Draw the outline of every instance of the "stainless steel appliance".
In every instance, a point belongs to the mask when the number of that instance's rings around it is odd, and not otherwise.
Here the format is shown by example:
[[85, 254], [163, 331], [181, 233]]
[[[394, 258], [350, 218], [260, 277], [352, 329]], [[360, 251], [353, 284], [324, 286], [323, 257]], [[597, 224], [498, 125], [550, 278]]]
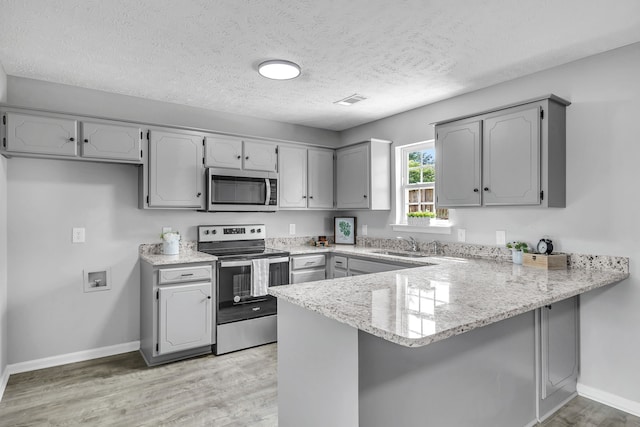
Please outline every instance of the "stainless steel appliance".
[[263, 223], [246, 225], [198, 226], [198, 251], [218, 256], [216, 284], [216, 332], [217, 338], [213, 350], [216, 355], [277, 341], [277, 299], [269, 295], [252, 295], [251, 288], [254, 260], [259, 259], [266, 259], [268, 264], [268, 286], [275, 286], [289, 284], [289, 252], [265, 248], [266, 231]]
[[238, 171], [209, 168], [207, 172], [207, 177], [208, 211], [278, 211], [278, 183], [277, 174], [270, 172], [256, 172]]

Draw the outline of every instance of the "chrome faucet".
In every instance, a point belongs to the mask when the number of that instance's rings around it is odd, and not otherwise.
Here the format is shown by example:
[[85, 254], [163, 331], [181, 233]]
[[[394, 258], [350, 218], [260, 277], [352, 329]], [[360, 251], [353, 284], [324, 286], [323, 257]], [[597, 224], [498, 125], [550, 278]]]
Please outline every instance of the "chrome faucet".
[[440, 252], [440, 245], [438, 241], [437, 240], [433, 240], [433, 241], [427, 243], [426, 245], [432, 250], [428, 251], [434, 254], [434, 255], [438, 255]]
[[418, 243], [414, 237], [410, 236], [409, 238], [405, 239], [409, 245], [409, 250], [413, 252], [417, 252], [418, 250]]

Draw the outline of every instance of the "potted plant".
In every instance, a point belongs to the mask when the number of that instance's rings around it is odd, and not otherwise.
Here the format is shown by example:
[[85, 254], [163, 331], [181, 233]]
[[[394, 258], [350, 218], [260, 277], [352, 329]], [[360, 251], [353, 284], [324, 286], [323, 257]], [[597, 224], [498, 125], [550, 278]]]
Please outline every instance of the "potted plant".
[[170, 232], [166, 232], [161, 234], [160, 236], [163, 242], [163, 249], [162, 253], [166, 255], [175, 255], [179, 254], [179, 249], [180, 235], [178, 231], [172, 231]]
[[524, 242], [514, 241], [506, 244], [506, 247], [512, 251], [512, 260], [514, 264], [522, 264], [522, 253], [529, 253], [529, 245]]
[[430, 225], [431, 218], [435, 218], [435, 213], [428, 211], [422, 212], [411, 212], [407, 213], [407, 224], [414, 226], [421, 226], [426, 227]]

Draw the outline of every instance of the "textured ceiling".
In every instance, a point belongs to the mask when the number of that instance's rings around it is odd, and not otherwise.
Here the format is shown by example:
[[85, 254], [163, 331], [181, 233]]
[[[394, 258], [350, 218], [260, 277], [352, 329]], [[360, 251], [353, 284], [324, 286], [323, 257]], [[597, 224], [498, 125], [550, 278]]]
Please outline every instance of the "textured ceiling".
[[[0, 0], [0, 61], [7, 74], [328, 129], [340, 130], [607, 50], [640, 41], [640, 0], [456, 0], [426, 1], [334, 0], [218, 0], [214, 1], [124, 0]], [[259, 76], [255, 70], [261, 61], [278, 58], [294, 61], [302, 67], [302, 76], [292, 81], [270, 81]], [[357, 92], [369, 99], [347, 108], [332, 103]]]

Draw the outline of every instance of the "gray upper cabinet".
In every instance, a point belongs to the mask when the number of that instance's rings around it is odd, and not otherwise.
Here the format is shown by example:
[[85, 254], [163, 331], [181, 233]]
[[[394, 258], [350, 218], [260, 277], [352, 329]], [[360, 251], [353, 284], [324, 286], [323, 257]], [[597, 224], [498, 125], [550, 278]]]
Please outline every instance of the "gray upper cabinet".
[[334, 166], [334, 150], [287, 146], [280, 146], [279, 151], [279, 180], [280, 186], [279, 209], [332, 209], [334, 205], [334, 194], [333, 190], [334, 182], [333, 176]]
[[478, 114], [436, 124], [436, 204], [438, 208], [449, 208], [479, 206], [522, 205], [549, 207], [566, 207], [566, 107], [571, 103], [553, 95]]
[[391, 209], [390, 145], [390, 141], [371, 139], [373, 140], [342, 148], [336, 150], [336, 200], [338, 209], [356, 209], [387, 210]]
[[82, 157], [98, 159], [107, 159], [127, 161], [138, 163], [142, 161], [142, 154], [141, 147], [143, 135], [143, 131], [141, 127], [116, 124], [82, 121]]
[[279, 209], [299, 209], [307, 207], [307, 148], [301, 147], [281, 146], [279, 152], [280, 169], [279, 174], [280, 191], [279, 196]]
[[276, 172], [278, 163], [278, 148], [276, 144], [265, 141], [253, 140], [244, 140], [240, 138], [220, 135], [210, 135], [205, 137], [205, 167], [252, 170], [257, 171]]
[[484, 120], [483, 135], [483, 197], [485, 205], [540, 205], [540, 107], [536, 106], [532, 108], [497, 114]]
[[203, 188], [205, 183], [203, 159], [203, 137], [189, 132], [151, 130], [149, 144], [149, 182], [148, 207], [177, 208], [189, 208], [204, 209], [205, 201]]
[[142, 160], [142, 150], [143, 130], [140, 125], [102, 120], [86, 120], [82, 117], [59, 114], [43, 114], [10, 110], [5, 112], [4, 120], [6, 127], [4, 146], [6, 154], [11, 155], [31, 157], [58, 158], [140, 164]]
[[276, 144], [268, 142], [255, 140], [243, 140], [243, 169], [248, 170], [272, 172], [277, 172], [278, 168], [278, 147]]
[[436, 186], [438, 207], [481, 206], [481, 131], [481, 122], [475, 121], [468, 123], [455, 123], [444, 125], [438, 128], [435, 147], [438, 166], [436, 170]]
[[6, 136], [5, 147], [7, 152], [15, 153], [42, 154], [51, 156], [72, 157], [78, 157], [78, 120], [56, 117], [50, 117], [12, 112], [5, 112]]
[[210, 167], [236, 169], [242, 169], [242, 139], [223, 136], [205, 136], [205, 149], [206, 153], [205, 158], [205, 166]]
[[370, 161], [369, 146], [366, 144], [361, 144], [336, 150], [337, 188], [337, 209], [365, 209], [369, 207], [369, 200], [370, 192], [369, 187]]
[[332, 209], [334, 206], [334, 150], [309, 148], [307, 151], [307, 169], [308, 207], [318, 209]]

